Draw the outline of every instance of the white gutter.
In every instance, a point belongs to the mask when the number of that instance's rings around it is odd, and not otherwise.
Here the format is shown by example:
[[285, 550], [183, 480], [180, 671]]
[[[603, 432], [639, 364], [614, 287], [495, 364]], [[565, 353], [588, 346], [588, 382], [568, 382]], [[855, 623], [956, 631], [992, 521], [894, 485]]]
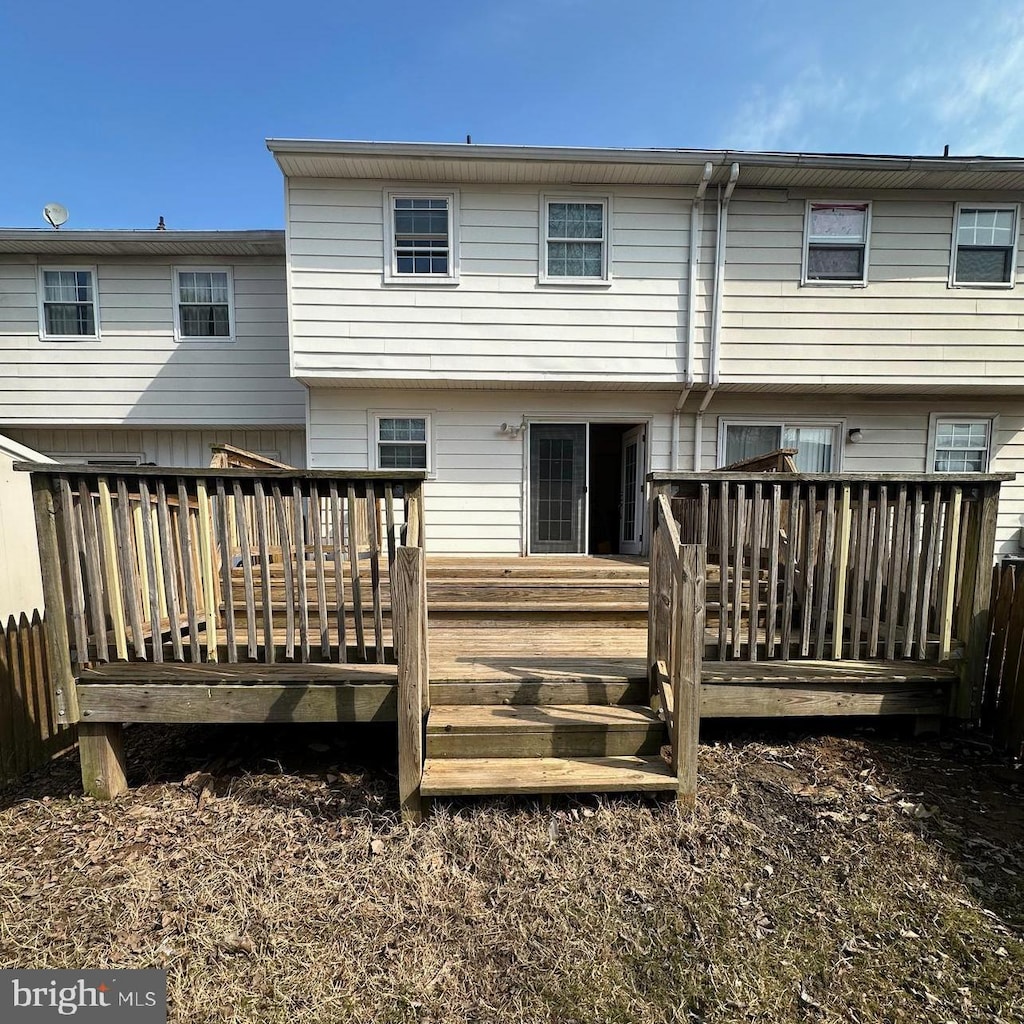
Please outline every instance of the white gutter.
[[712, 329], [708, 376], [708, 386], [713, 390], [719, 386], [720, 368], [720, 339], [727, 240], [728, 206], [740, 173], [740, 163], [733, 163], [730, 172], [729, 179], [723, 195], [720, 186], [717, 212], [716, 261], [714, 277]]
[[689, 247], [689, 266], [686, 325], [685, 385], [691, 388], [695, 380], [694, 357], [696, 342], [696, 297], [700, 252], [701, 218], [704, 196], [709, 182], [714, 172], [714, 165], [709, 160], [704, 166], [701, 178], [691, 204]]
[[709, 389], [704, 395], [700, 405], [694, 416], [694, 443], [693, 466], [694, 472], [700, 472], [702, 468], [702, 442], [704, 413], [716, 393], [716, 389]]
[[539, 146], [378, 141], [268, 138], [265, 142], [268, 150], [275, 154], [334, 155], [371, 158], [390, 157], [424, 159], [518, 160], [536, 162], [564, 161], [594, 163], [623, 163], [702, 166], [708, 160], [721, 167], [740, 161], [751, 166], [784, 168], [924, 172], [1024, 171], [1024, 159], [1017, 157], [955, 157], [873, 154], [845, 154], [670, 148], [551, 147]]

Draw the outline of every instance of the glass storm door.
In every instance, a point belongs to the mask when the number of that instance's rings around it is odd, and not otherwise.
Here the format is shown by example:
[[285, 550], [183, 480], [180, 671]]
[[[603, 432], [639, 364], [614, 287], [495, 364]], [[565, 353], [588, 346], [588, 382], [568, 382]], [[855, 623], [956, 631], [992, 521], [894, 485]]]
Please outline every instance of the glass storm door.
[[586, 544], [587, 424], [531, 424], [529, 453], [530, 469], [530, 553], [583, 553]]
[[644, 507], [645, 426], [638, 426], [626, 432], [622, 439], [622, 472], [620, 506], [620, 528], [619, 549], [622, 554], [641, 554], [643, 537]]

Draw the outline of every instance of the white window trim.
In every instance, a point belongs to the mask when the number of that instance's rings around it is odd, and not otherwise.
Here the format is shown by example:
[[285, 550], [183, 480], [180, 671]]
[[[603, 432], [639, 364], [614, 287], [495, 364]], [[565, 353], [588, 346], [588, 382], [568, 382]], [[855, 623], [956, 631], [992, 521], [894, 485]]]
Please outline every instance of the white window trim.
[[[172, 267], [171, 274], [172, 299], [174, 323], [174, 340], [184, 344], [222, 344], [236, 342], [236, 322], [235, 295], [233, 283], [233, 266], [224, 264], [216, 265], [192, 265], [185, 264]], [[227, 274], [229, 330], [229, 335], [220, 337], [214, 336], [199, 337], [182, 335], [180, 322], [179, 279], [179, 272], [214, 272]]]
[[[540, 195], [539, 221], [539, 283], [553, 285], [577, 287], [606, 287], [612, 282], [612, 223], [613, 217], [612, 196], [608, 194], [574, 193], [569, 194], [557, 193], [548, 193]], [[547, 271], [548, 207], [551, 202], [582, 203], [601, 203], [604, 208], [604, 234], [602, 252], [602, 274], [600, 278], [588, 277], [564, 277], [549, 275]]]
[[835, 442], [833, 448], [833, 467], [827, 472], [836, 473], [842, 472], [847, 428], [845, 418], [837, 419], [828, 419], [817, 417], [798, 416], [782, 418], [775, 416], [753, 416], [742, 416], [719, 417], [716, 457], [716, 469], [725, 465], [726, 439], [726, 431], [729, 426], [758, 426], [781, 427], [790, 426], [831, 428], [834, 432]]
[[[95, 342], [101, 340], [101, 317], [98, 272], [96, 265], [66, 264], [45, 264], [38, 267], [37, 278], [39, 339], [45, 341], [76, 342]], [[88, 335], [60, 335], [50, 334], [46, 331], [44, 271], [64, 271], [89, 272], [92, 276], [95, 333]]]
[[[976, 202], [964, 201], [955, 203], [951, 237], [948, 284], [949, 288], [973, 288], [1010, 290], [1015, 284], [1020, 228], [1020, 204], [1012, 202]], [[976, 209], [1011, 210], [1014, 214], [1013, 245], [1011, 256], [1010, 278], [1008, 282], [984, 282], [958, 281], [956, 277], [959, 221], [961, 208]]]
[[993, 444], [998, 426], [998, 414], [989, 412], [957, 412], [934, 412], [929, 415], [928, 430], [928, 443], [926, 469], [928, 473], [936, 472], [934, 468], [937, 448], [937, 434], [939, 423], [985, 423], [988, 429], [987, 448], [984, 467], [980, 472], [990, 472], [993, 455]]
[[[436, 189], [388, 187], [383, 191], [383, 222], [384, 226], [383, 267], [383, 279], [385, 284], [420, 285], [458, 285], [460, 273], [460, 193], [458, 189], [444, 188]], [[426, 198], [447, 199], [448, 205], [449, 256], [448, 274], [405, 274], [397, 272], [395, 242], [394, 203], [395, 198]]]
[[[816, 198], [807, 200], [805, 204], [801, 275], [801, 285], [811, 287], [834, 287], [863, 288], [867, 287], [869, 276], [872, 218], [872, 203], [868, 200], [846, 199], [830, 199]], [[812, 205], [866, 206], [863, 271], [861, 280], [812, 279], [808, 277], [809, 248], [811, 243], [810, 233]]]
[[431, 411], [419, 409], [375, 409], [368, 412], [369, 451], [368, 456], [368, 468], [385, 472], [404, 472], [380, 465], [380, 444], [379, 428], [381, 418], [422, 418], [425, 422], [426, 467], [422, 470], [415, 470], [432, 476], [434, 472], [434, 436]]

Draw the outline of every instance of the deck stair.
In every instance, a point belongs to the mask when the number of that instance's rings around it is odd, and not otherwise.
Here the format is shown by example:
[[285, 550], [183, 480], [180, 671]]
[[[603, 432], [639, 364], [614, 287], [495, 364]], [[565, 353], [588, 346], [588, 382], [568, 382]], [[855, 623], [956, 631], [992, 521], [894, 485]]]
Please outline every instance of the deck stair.
[[[426, 796], [675, 790], [676, 780], [660, 752], [667, 739], [665, 725], [645, 702], [647, 690], [645, 679], [615, 671], [615, 658], [600, 659], [581, 651], [578, 659], [553, 659], [527, 654], [508, 667], [508, 674], [519, 673], [518, 680], [498, 679], [503, 670], [468, 670], [459, 681], [432, 682], [433, 703], [427, 722], [423, 792]], [[575, 661], [584, 671], [572, 671], [567, 666]]]

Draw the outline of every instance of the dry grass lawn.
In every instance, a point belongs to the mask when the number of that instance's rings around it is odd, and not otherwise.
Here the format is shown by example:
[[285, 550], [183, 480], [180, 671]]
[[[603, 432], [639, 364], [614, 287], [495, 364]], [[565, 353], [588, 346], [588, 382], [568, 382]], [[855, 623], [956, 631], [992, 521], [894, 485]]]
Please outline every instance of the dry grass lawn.
[[671, 803], [638, 797], [440, 803], [427, 826], [412, 831], [396, 821], [388, 731], [135, 728], [130, 732], [129, 755], [136, 789], [108, 806], [78, 797], [77, 758], [67, 757], [4, 797], [0, 818], [0, 967], [166, 967], [173, 1022], [582, 1022], [1018, 1022], [1024, 1019], [1024, 797], [1015, 772], [969, 741], [926, 744], [869, 732], [817, 738], [779, 730], [754, 737], [721, 731], [701, 746], [701, 802], [694, 818], [682, 820]]

